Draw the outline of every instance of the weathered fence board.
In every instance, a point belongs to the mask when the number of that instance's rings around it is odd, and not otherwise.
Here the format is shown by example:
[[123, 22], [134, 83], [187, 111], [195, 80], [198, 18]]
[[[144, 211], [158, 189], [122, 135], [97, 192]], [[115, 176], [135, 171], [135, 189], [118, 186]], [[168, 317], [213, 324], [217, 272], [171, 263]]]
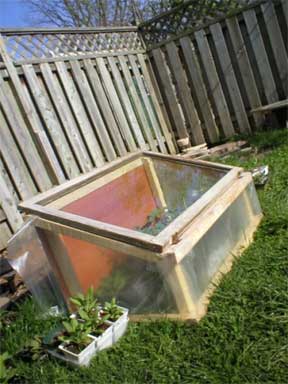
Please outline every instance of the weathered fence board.
[[192, 140], [193, 144], [197, 145], [205, 142], [205, 141], [201, 127], [201, 124], [192, 98], [191, 97], [191, 92], [188, 86], [186, 77], [185, 73], [182, 68], [182, 64], [179, 57], [178, 50], [174, 42], [170, 42], [166, 47], [171, 68], [171, 70], [176, 82], [175, 86], [176, 86], [180, 101], [183, 106], [183, 110], [185, 117], [190, 129], [192, 136]]
[[222, 87], [212, 55], [207, 39], [203, 30], [200, 30], [195, 33], [196, 40], [202, 61], [204, 67], [206, 71], [206, 73], [210, 87], [210, 91], [213, 96], [214, 103], [215, 103], [221, 123], [223, 129], [224, 135], [228, 137], [234, 134], [234, 129], [229, 111]]
[[[1, 154], [5, 163], [10, 165], [10, 171], [13, 176], [14, 183], [18, 193], [22, 200], [27, 199], [31, 196], [38, 192], [33, 181], [17, 147], [15, 143], [6, 121], [1, 110], [0, 111], [0, 119], [1, 133], [0, 148]], [[1, 100], [1, 90], [0, 92], [0, 102]]]
[[153, 59], [156, 65], [156, 69], [160, 82], [163, 93], [164, 99], [166, 99], [168, 109], [175, 127], [178, 134], [178, 139], [186, 138], [188, 135], [186, 127], [182, 117], [182, 111], [177, 99], [173, 83], [172, 83], [168, 67], [163, 55], [161, 49], [157, 49], [152, 51]]
[[101, 142], [102, 149], [104, 153], [106, 158], [110, 161], [116, 158], [117, 156], [107, 130], [103, 119], [98, 108], [97, 104], [83, 71], [82, 71], [78, 62], [74, 61], [75, 62], [71, 62], [72, 72], [75, 81], [78, 87], [80, 94], [81, 95], [91, 121], [98, 138], [98, 141]]
[[[165, 114], [166, 110], [164, 106], [163, 100], [159, 91], [155, 77], [153, 72], [148, 69], [145, 59], [143, 54], [138, 54], [137, 57], [141, 68], [143, 79], [141, 80], [145, 81], [145, 84], [151, 97], [151, 101], [156, 112], [157, 117], [159, 120], [159, 125], [154, 126], [156, 137], [158, 138], [158, 142], [163, 141], [162, 132], [164, 136], [170, 153], [175, 155], [176, 149], [173, 140], [172, 131], [169, 119], [168, 120], [167, 115], [165, 120]], [[130, 62], [132, 56], [130, 54]]]
[[79, 126], [81, 131], [87, 147], [92, 158], [96, 166], [100, 166], [104, 164], [104, 158], [99, 144], [94, 134], [93, 129], [90, 123], [87, 115], [83, 106], [79, 95], [71, 76], [68, 71], [64, 62], [55, 63], [58, 74], [61, 82], [64, 89], [69, 102], [71, 106], [76, 120]]
[[[151, 149], [154, 151], [157, 151], [156, 147], [152, 133], [150, 129], [150, 124], [143, 108], [142, 102], [136, 88], [135, 84], [133, 80], [127, 63], [124, 57], [119, 57], [119, 62], [123, 73], [127, 88], [129, 89], [132, 97], [135, 102], [135, 108], [140, 120], [142, 126], [143, 132], [144, 132]], [[145, 146], [143, 138], [141, 144]], [[123, 94], [125, 92], [120, 92]], [[163, 147], [160, 148], [163, 150]], [[123, 86], [123, 84], [120, 85]]]
[[103, 59], [99, 57], [96, 62], [100, 72], [108, 97], [114, 111], [120, 127], [123, 137], [125, 137], [129, 150], [132, 151], [137, 148], [134, 138], [129, 128], [129, 124], [126, 118], [125, 114], [113, 83], [112, 79]]
[[[18, 98], [20, 106], [23, 110], [25, 115], [26, 124], [20, 125], [19, 128], [23, 134], [23, 139], [29, 137], [30, 141], [30, 145], [25, 148], [31, 149], [32, 154], [34, 149], [33, 141], [29, 135], [29, 130], [31, 135], [34, 135], [39, 151], [39, 156], [35, 147], [35, 162], [32, 168], [37, 176], [36, 181], [41, 191], [51, 187], [51, 178], [52, 182], [61, 182], [65, 180], [63, 173], [47, 137], [40, 127], [39, 122], [36, 118], [37, 114], [31, 101], [26, 88], [26, 93], [16, 70], [12, 62], [5, 49], [5, 45], [1, 36], [0, 37], [0, 53]], [[49, 169], [46, 173], [45, 167]], [[13, 130], [14, 125], [11, 125]]]
[[278, 100], [278, 95], [270, 64], [268, 58], [265, 48], [265, 46], [256, 15], [254, 9], [244, 12], [244, 18], [247, 28], [249, 36], [250, 41], [254, 52], [257, 63], [258, 68], [263, 84], [265, 93], [268, 103], [272, 103]]
[[[150, 126], [155, 127], [155, 131], [153, 128], [153, 133], [154, 133], [158, 143], [159, 147], [163, 153], [167, 152], [166, 148], [165, 143], [161, 134], [161, 127], [158, 122], [157, 117], [153, 109], [151, 100], [150, 100], [144, 85], [142, 76], [141, 76], [135, 56], [129, 54], [128, 58], [134, 74], [136, 83], [146, 110], [146, 112], [150, 121]], [[156, 146], [151, 144], [150, 145], [152, 150]], [[153, 134], [150, 139], [154, 141]], [[147, 135], [149, 135], [149, 131], [148, 129]], [[144, 114], [145, 116], [145, 111]]]
[[35, 104], [39, 112], [40, 116], [46, 127], [47, 131], [53, 142], [58, 156], [61, 160], [64, 170], [69, 179], [79, 175], [79, 169], [63, 132], [54, 109], [41, 81], [37, 76], [31, 64], [27, 64], [22, 66], [24, 74], [26, 79]]
[[87, 76], [90, 82], [95, 98], [97, 95], [97, 99], [99, 102], [99, 106], [102, 112], [106, 119], [108, 125], [111, 131], [112, 138], [116, 148], [117, 153], [121, 156], [127, 155], [127, 151], [120, 131], [118, 127], [111, 108], [106, 96], [103, 86], [97, 72], [94, 67], [90, 59], [85, 59], [84, 62], [85, 69], [87, 72]]
[[[173, 28], [177, 28], [177, 11], [181, 20], [182, 8], [166, 15], [166, 19], [170, 17], [172, 31], [162, 32], [167, 40], [151, 40], [151, 31], [147, 22], [139, 27], [148, 46], [149, 56], [154, 70], [159, 79], [159, 86], [167, 108], [172, 117], [171, 109], [175, 109], [171, 121], [175, 135], [179, 137], [179, 128], [186, 127], [186, 134], [191, 137], [191, 142], [196, 144], [195, 135], [199, 133], [199, 125], [206, 140], [212, 143], [236, 133], [247, 133], [262, 126], [264, 121], [263, 115], [256, 113], [251, 116], [251, 110], [272, 102], [279, 101], [281, 97], [287, 97], [287, 79], [288, 75], [287, 52], [284, 42], [288, 25], [278, 25], [288, 16], [282, 14], [287, 2], [267, 0], [259, 2], [250, 6], [246, 10], [237, 12], [229, 17], [223, 17], [215, 22], [211, 21], [204, 27], [196, 26], [194, 31], [186, 27], [187, 31], [181, 29], [181, 34], [173, 36]], [[192, 116], [187, 114], [188, 110], [193, 112], [193, 105], [201, 122], [191, 128]], [[266, 29], [271, 49], [264, 42], [266, 35]], [[278, 77], [284, 92], [277, 89]], [[155, 26], [156, 18], [151, 25]], [[181, 135], [185, 135], [184, 128]]]
[[146, 147], [145, 141], [138, 121], [130, 98], [127, 90], [125, 86], [121, 75], [118, 67], [116, 63], [116, 59], [113, 57], [108, 57], [107, 59], [113, 78], [114, 85], [118, 91], [119, 96], [123, 107], [126, 112], [126, 115], [134, 133], [134, 138], [135, 136], [136, 141], [140, 148], [145, 149]]
[[58, 116], [60, 120], [65, 131], [66, 136], [70, 144], [76, 159], [82, 172], [86, 172], [92, 169], [92, 163], [89, 156], [81, 137], [77, 126], [74, 120], [70, 110], [69, 106], [66, 101], [65, 96], [56, 76], [53, 74], [51, 69], [48, 63], [40, 63], [40, 69], [45, 83], [50, 96], [54, 103], [54, 109], [58, 112]]
[[23, 222], [21, 215], [18, 210], [13, 196], [9, 190], [6, 184], [6, 182], [3, 176], [1, 166], [0, 164], [0, 204], [5, 213], [7, 217], [8, 222], [11, 227], [12, 231], [17, 231], [21, 226]]
[[[233, 17], [232, 18], [228, 18], [226, 22], [227, 26], [234, 50], [234, 54], [238, 63], [238, 67], [241, 75], [241, 79], [243, 83], [251, 108], [256, 108], [261, 105], [261, 101], [256, 82], [253, 73], [245, 45], [237, 18]], [[256, 127], [261, 127], [263, 120], [262, 116], [255, 114], [254, 117]]]
[[213, 38], [221, 68], [226, 82], [235, 113], [238, 123], [240, 133], [251, 132], [251, 130], [247, 115], [239, 88], [233, 68], [223, 33], [222, 29], [219, 23], [216, 23], [210, 26], [211, 33]]
[[198, 100], [199, 107], [199, 111], [202, 115], [203, 121], [206, 127], [209, 141], [212, 143], [216, 142], [219, 138], [218, 128], [216, 124], [212, 108], [211, 108], [207, 92], [202, 76], [199, 65], [191, 39], [188, 37], [184, 37], [180, 39], [181, 46], [183, 53], [184, 59], [187, 69], [187, 73], [191, 87], [194, 91]]
[[282, 83], [282, 87], [284, 91], [284, 93], [288, 93], [288, 75], [287, 71], [288, 65], [288, 60], [283, 37], [282, 38], [281, 32], [277, 18], [274, 6], [272, 2], [267, 2], [269, 3], [262, 4], [261, 7], [266, 26], [274, 55], [275, 60], [280, 78]]

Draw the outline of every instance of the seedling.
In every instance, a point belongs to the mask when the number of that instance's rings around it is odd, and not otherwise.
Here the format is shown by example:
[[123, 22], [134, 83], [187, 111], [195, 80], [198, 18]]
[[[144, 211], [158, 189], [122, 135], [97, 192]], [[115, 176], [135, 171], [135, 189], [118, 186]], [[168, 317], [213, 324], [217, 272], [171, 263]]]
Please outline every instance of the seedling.
[[78, 352], [85, 348], [90, 342], [88, 335], [91, 331], [91, 328], [89, 324], [85, 322], [80, 322], [73, 318], [68, 321], [63, 321], [63, 325], [65, 329], [65, 333], [59, 336], [58, 335], [58, 340], [64, 342], [67, 346], [72, 348]]
[[103, 309], [104, 315], [109, 318], [107, 319], [114, 322], [115, 321], [123, 314], [123, 310], [116, 304], [116, 299], [114, 298], [110, 301], [112, 302], [106, 302]]
[[83, 321], [87, 315], [90, 319], [93, 316], [98, 316], [98, 311], [99, 303], [97, 299], [94, 295], [94, 291], [93, 287], [90, 287], [85, 295], [81, 293], [78, 294], [70, 298], [70, 300], [77, 308], [79, 314], [81, 318], [84, 316]]

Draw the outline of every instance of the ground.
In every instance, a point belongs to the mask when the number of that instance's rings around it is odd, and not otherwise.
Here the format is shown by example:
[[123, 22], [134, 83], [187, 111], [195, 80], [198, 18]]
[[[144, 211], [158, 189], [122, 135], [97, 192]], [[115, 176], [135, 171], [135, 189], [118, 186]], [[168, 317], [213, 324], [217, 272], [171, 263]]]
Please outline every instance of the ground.
[[[259, 165], [268, 164], [270, 170], [269, 181], [263, 189], [258, 190], [260, 200], [264, 213], [264, 219], [255, 236], [255, 241], [235, 263], [231, 272], [223, 278], [211, 301], [207, 315], [196, 325], [166, 321], [131, 324], [125, 337], [113, 348], [100, 354], [92, 362], [88, 369], [72, 369], [50, 358], [38, 359], [32, 363], [16, 356], [13, 361], [17, 374], [16, 378], [18, 383], [62, 383], [97, 383], [106, 384], [111, 383], [216, 384], [257, 384], [276, 383], [283, 384], [288, 381], [287, 311], [288, 295], [287, 284], [288, 254], [288, 149], [287, 130], [283, 130], [256, 134], [248, 139], [253, 147], [253, 152], [245, 155], [235, 155], [225, 159], [226, 163], [244, 166], [247, 170]], [[2, 330], [1, 348], [13, 355], [34, 335], [43, 335], [55, 320], [41, 320], [31, 301], [27, 300], [17, 308], [16, 321]]]

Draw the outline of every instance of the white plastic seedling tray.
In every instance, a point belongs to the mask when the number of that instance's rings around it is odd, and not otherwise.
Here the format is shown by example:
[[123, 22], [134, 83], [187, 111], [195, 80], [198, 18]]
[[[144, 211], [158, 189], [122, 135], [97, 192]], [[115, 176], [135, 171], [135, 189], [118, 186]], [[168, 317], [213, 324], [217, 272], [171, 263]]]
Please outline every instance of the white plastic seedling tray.
[[[63, 343], [55, 350], [48, 350], [49, 354], [67, 363], [71, 364], [75, 366], [88, 366], [92, 358], [99, 352], [110, 347], [114, 344], [125, 334], [128, 324], [129, 320], [128, 315], [128, 308], [120, 307], [123, 311], [123, 315], [115, 322], [107, 322], [111, 326], [106, 330], [104, 331], [102, 335], [97, 337], [90, 335], [89, 336], [93, 341], [78, 355], [65, 349]], [[69, 317], [76, 317], [76, 314], [73, 314]]]

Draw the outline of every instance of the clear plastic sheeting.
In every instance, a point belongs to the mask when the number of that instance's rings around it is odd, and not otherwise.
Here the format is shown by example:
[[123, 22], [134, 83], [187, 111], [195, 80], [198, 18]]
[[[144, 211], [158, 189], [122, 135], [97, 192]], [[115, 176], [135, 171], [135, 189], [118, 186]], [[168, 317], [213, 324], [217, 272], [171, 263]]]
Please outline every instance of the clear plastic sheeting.
[[43, 312], [49, 312], [54, 314], [59, 312], [66, 311], [66, 304], [57, 280], [48, 261], [47, 256], [42, 243], [34, 226], [34, 220], [30, 220], [12, 237], [8, 244], [8, 259], [11, 266], [20, 276]]

